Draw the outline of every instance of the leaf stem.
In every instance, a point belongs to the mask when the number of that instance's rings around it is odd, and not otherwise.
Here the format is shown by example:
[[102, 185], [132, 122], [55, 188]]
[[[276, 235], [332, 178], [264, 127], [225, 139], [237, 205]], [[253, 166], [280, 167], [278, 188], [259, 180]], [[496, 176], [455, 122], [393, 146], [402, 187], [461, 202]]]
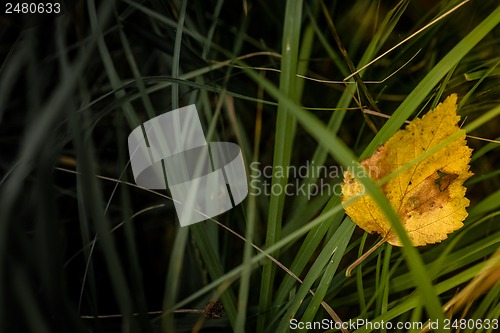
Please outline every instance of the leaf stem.
[[386, 242], [386, 238], [384, 237], [377, 243], [373, 246], [366, 252], [353, 263], [348, 267], [346, 271], [346, 275], [347, 277], [351, 276], [351, 272], [377, 249], [384, 243]]

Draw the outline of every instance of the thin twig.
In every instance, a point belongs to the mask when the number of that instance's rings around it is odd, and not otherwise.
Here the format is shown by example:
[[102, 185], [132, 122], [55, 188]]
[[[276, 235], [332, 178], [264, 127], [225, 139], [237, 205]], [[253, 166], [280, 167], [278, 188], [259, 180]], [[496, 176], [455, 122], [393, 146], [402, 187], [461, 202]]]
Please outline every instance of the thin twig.
[[452, 13], [465, 4], [471, 0], [465, 0], [456, 6], [435, 19], [403, 40], [385, 52], [357, 70], [345, 78], [344, 79], [345, 82], [363, 70], [393, 51], [398, 48], [405, 43], [416, 36], [436, 23]]

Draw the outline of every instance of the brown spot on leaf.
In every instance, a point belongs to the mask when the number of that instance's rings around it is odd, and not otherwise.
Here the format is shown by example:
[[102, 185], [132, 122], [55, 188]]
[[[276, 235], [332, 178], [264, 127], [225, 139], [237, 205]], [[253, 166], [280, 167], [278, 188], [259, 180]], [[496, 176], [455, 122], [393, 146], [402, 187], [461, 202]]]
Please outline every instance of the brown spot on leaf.
[[458, 175], [454, 174], [448, 174], [439, 170], [437, 171], [438, 177], [435, 181], [435, 182], [438, 187], [439, 191], [445, 191], [456, 178], [458, 178]]
[[411, 212], [418, 214], [422, 214], [435, 209], [436, 204], [445, 204], [449, 199], [449, 192], [445, 190], [441, 192], [436, 182], [439, 177], [438, 173], [436, 172], [426, 178], [406, 193], [402, 200], [399, 211], [399, 215], [404, 219]]

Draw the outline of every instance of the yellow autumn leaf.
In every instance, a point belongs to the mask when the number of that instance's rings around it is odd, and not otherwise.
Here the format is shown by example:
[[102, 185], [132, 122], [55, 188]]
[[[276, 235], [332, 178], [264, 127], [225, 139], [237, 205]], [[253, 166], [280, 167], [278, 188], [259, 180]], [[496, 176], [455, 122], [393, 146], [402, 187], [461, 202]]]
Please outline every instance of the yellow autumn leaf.
[[[439, 242], [447, 238], [447, 235], [462, 227], [467, 214], [466, 208], [470, 201], [464, 196], [466, 189], [462, 184], [473, 174], [468, 170], [472, 149], [466, 146], [465, 132], [457, 126], [460, 117], [456, 115], [457, 106], [457, 96], [453, 94], [427, 114], [410, 122], [405, 129], [397, 132], [370, 157], [360, 163], [375, 182], [404, 166], [455, 133], [460, 132], [459, 138], [395, 176], [381, 187], [402, 222], [414, 246], [420, 246]], [[346, 206], [346, 201], [363, 193], [364, 189], [352, 173], [345, 172], [342, 187], [343, 194], [342, 201], [346, 212], [357, 225], [369, 233], [376, 232], [382, 236], [384, 241], [397, 246], [402, 246], [388, 219], [379, 208], [371, 196], [365, 194]]]

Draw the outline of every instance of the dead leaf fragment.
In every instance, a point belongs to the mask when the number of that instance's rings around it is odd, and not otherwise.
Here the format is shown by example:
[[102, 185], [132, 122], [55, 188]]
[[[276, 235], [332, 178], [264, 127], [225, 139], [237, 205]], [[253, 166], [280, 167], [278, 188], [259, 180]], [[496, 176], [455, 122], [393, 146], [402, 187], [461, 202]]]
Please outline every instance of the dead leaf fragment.
[[[463, 226], [463, 221], [466, 217], [469, 200], [464, 196], [466, 189], [463, 184], [471, 175], [469, 163], [472, 150], [466, 145], [465, 134], [457, 125], [460, 118], [456, 113], [457, 94], [452, 94], [446, 100], [420, 119], [416, 118], [407, 125], [405, 129], [397, 132], [370, 157], [362, 161], [361, 165], [369, 172], [371, 178], [376, 182], [409, 163], [453, 134], [459, 132], [459, 138], [392, 178], [381, 187], [400, 218], [413, 244], [417, 246], [441, 242], [447, 235]], [[368, 232], [376, 232], [382, 236], [384, 241], [400, 247], [401, 243], [388, 220], [371, 197], [367, 193], [349, 204], [344, 204], [356, 195], [363, 194], [364, 188], [352, 173], [345, 171], [344, 176], [342, 201], [346, 212], [356, 224]]]

